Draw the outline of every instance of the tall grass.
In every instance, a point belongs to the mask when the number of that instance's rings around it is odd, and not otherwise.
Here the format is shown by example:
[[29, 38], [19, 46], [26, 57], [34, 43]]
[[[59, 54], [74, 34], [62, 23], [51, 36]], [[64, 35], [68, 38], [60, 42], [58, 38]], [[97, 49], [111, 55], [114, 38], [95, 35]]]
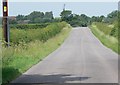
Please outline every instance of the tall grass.
[[[118, 39], [113, 36], [111, 36], [109, 35], [110, 32], [109, 31], [105, 31], [105, 30], [110, 30], [108, 28], [105, 28], [106, 26], [104, 28], [102, 28], [102, 26], [98, 28], [98, 26], [101, 26], [96, 24], [92, 24], [92, 26], [90, 28], [91, 28], [91, 30], [95, 36], [99, 38], [98, 38], [103, 44], [114, 51], [120, 54], [118, 50]], [[99, 28], [102, 28], [101, 30]], [[101, 31], [103, 29], [104, 31]], [[103, 26], [104, 26], [105, 24]], [[111, 29], [112, 30], [112, 28]], [[97, 26], [96, 25], [97, 25]], [[108, 32], [109, 32], [109, 33]]]
[[[60, 33], [57, 34], [53, 37], [49, 38], [46, 42], [41, 42], [43, 41], [37, 40], [37, 39], [33, 41], [26, 44], [25, 42], [23, 45], [23, 43], [16, 46], [12, 46], [8, 48], [3, 48], [3, 74], [2, 72], [3, 76], [3, 83], [9, 83], [9, 82], [17, 77], [27, 70], [33, 65], [39, 62], [40, 61], [49, 54], [58, 48], [63, 42], [67, 37], [68, 36], [71, 29], [69, 28], [71, 28], [67, 23], [65, 26], [66, 29], [62, 29]], [[49, 26], [54, 29], [53, 27], [55, 26]], [[33, 31], [33, 29], [31, 33], [34, 32], [35, 30]]]

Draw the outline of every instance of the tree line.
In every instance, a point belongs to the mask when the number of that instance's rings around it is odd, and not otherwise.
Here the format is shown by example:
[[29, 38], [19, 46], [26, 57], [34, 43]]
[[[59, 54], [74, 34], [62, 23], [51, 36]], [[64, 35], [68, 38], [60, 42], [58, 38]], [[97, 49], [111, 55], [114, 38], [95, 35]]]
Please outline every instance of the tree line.
[[67, 22], [73, 26], [76, 26], [74, 27], [79, 26], [84, 26], [82, 27], [86, 26], [85, 27], [93, 23], [94, 22], [98, 22], [111, 23], [109, 24], [113, 23], [113, 22], [118, 20], [118, 15], [120, 15], [120, 12], [116, 10], [108, 14], [106, 18], [104, 15], [98, 16], [94, 16], [90, 17], [84, 14], [79, 15], [75, 14], [74, 13], [73, 15], [71, 10], [63, 10], [60, 15], [62, 20], [62, 21], [66, 21]]
[[94, 22], [101, 22], [108, 23], [112, 23], [116, 20], [118, 19], [118, 14], [120, 14], [118, 10], [116, 10], [110, 13], [105, 17], [104, 15], [98, 16], [94, 16], [90, 17], [84, 14], [79, 15], [77, 14], [73, 14], [71, 10], [64, 10], [60, 13], [60, 17], [59, 18], [55, 18], [53, 15], [53, 12], [52, 11], [43, 13], [44, 12], [34, 11], [28, 15], [24, 16], [25, 15], [20, 15], [16, 16], [16, 19], [15, 20], [11, 20], [9, 21], [11, 25], [12, 24], [21, 24], [19, 23], [23, 22], [27, 23], [25, 22], [32, 24], [41, 23], [45, 23], [56, 22], [65, 21], [70, 24], [70, 25], [74, 27], [79, 26], [80, 26], [84, 27], [89, 25], [93, 23]]
[[[51, 11], [50, 12], [45, 12], [44, 14], [43, 12], [39, 12], [39, 11], [34, 11], [28, 15], [25, 16], [24, 15], [18, 15], [18, 16], [16, 16], [16, 19], [13, 20], [9, 20], [9, 22], [10, 24], [20, 24], [20, 23], [23, 23], [24, 24], [24, 23], [28, 23], [28, 24], [36, 24], [36, 23], [47, 23], [47, 22], [54, 22], [55, 21], [55, 18], [53, 17], [53, 12]], [[25, 22], [23, 23], [23, 22]]]

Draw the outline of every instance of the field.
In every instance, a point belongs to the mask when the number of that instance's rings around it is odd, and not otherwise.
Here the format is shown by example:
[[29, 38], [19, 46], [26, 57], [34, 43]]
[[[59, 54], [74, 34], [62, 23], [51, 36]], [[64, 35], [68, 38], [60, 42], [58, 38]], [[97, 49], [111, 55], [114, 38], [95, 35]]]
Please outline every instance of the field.
[[[9, 82], [17, 77], [27, 70], [32, 66], [40, 61], [48, 55], [55, 50], [62, 44], [69, 34], [71, 28], [67, 23], [63, 22], [62, 21], [60, 26], [60, 23], [56, 25], [57, 24], [54, 24], [50, 25], [43, 29], [46, 31], [44, 31], [40, 29], [39, 30], [37, 28], [37, 31], [33, 29], [27, 31], [27, 32], [24, 30], [17, 30], [19, 29], [14, 30], [14, 32], [11, 29], [11, 32], [13, 32], [11, 36], [14, 36], [11, 39], [12, 45], [11, 43], [11, 47], [7, 48], [3, 48], [3, 58], [2, 56], [3, 62], [3, 69], [2, 67], [3, 73], [2, 71], [3, 77], [3, 83], [9, 83]], [[40, 36], [42, 35], [40, 31], [40, 30], [42, 31], [44, 37], [45, 37], [44, 35], [46, 35], [46, 37], [45, 39], [42, 37]], [[30, 37], [29, 36], [28, 32], [31, 33], [32, 38]], [[21, 39], [19, 42], [14, 40], [19, 39]], [[27, 37], [22, 39], [20, 38], [24, 37], [22, 36], [27, 36]], [[56, 26], [59, 25], [59, 28]], [[54, 29], [58, 29], [58, 31], [56, 30]], [[13, 33], [16, 32], [15, 31], [19, 33]], [[61, 30], [61, 31], [59, 30], [60, 28]], [[29, 40], [32, 39], [34, 40]], [[49, 30], [50, 28], [50, 32]], [[47, 35], [46, 34], [47, 32]]]
[[118, 28], [113, 24], [114, 25], [110, 25], [103, 23], [93, 23], [90, 28], [91, 28], [92, 31], [95, 36], [106, 46], [116, 52], [120, 54], [118, 47], [118, 43], [119, 45], [118, 40]]

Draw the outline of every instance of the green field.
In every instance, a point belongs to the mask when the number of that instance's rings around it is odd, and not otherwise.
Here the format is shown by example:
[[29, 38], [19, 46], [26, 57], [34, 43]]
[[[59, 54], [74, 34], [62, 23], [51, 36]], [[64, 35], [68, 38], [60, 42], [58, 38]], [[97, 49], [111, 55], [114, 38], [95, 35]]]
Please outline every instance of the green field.
[[[55, 50], [62, 44], [69, 34], [69, 33], [71, 29], [71, 27], [66, 23], [61, 23], [65, 25], [63, 26], [61, 31], [48, 39], [44, 42], [40, 40], [35, 37], [34, 38], [36, 39], [30, 42], [22, 42], [18, 44], [14, 45], [10, 46], [12, 47], [7, 48], [3, 48], [3, 59], [2, 57], [3, 61], [2, 61], [3, 63], [3, 69], [2, 67], [3, 72], [2, 73], [3, 75], [2, 80], [3, 78], [3, 83], [9, 83], [9, 82], [17, 77], [27, 70], [32, 66], [40, 61], [48, 55]], [[49, 26], [52, 27], [54, 30], [54, 26], [55, 27], [57, 26], [51, 25], [53, 26]], [[33, 31], [34, 30], [31, 30], [31, 34]], [[33, 32], [32, 36], [34, 34]], [[46, 27], [45, 29], [47, 29]], [[59, 28], [55, 28], [57, 29]], [[51, 31], [53, 31], [52, 29]], [[22, 34], [21, 36], [23, 36]], [[21, 31], [20, 32], [21, 34]]]
[[96, 37], [106, 46], [116, 52], [120, 54], [119, 50], [118, 49], [118, 43], [119, 45], [118, 40], [118, 34], [117, 33], [119, 32], [114, 29], [118, 29], [117, 30], [119, 29], [117, 28], [113, 25], [109, 25], [104, 23], [93, 23], [90, 27], [91, 30]]

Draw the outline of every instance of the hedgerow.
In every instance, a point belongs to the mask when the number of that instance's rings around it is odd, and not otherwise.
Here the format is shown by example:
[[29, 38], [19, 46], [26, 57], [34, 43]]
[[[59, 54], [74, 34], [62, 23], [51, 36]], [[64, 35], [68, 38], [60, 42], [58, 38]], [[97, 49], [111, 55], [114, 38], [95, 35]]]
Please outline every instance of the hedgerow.
[[43, 42], [47, 41], [48, 39], [53, 37], [60, 32], [61, 32], [61, 30], [65, 27], [67, 23], [65, 22], [62, 22], [58, 23], [53, 23], [42, 29], [36, 28], [38, 29], [33, 29], [35, 28], [31, 29], [33, 28], [29, 29], [25, 28], [27, 29], [11, 29], [10, 34], [10, 40], [11, 44], [21, 44], [19, 43], [23, 42], [27, 43], [31, 41], [39, 40]]
[[10, 25], [10, 28], [21, 29], [32, 29], [43, 28], [47, 27], [50, 23], [43, 23], [41, 24], [22, 24]]

